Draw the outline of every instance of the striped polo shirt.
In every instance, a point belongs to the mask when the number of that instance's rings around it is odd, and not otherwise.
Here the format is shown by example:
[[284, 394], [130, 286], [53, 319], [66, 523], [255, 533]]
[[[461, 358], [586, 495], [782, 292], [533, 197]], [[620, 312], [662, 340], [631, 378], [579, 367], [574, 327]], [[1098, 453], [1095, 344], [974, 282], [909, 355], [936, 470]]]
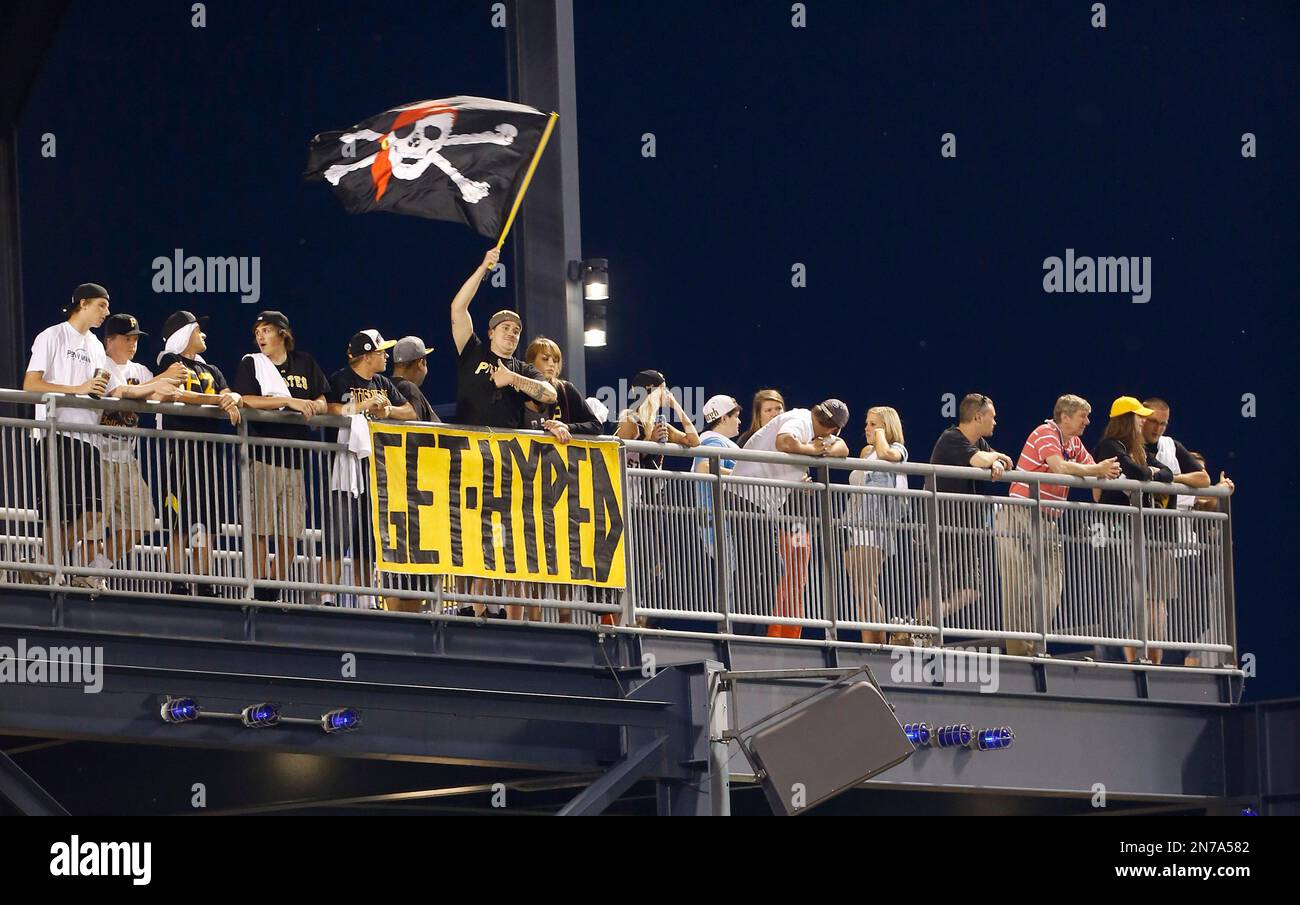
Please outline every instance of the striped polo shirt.
[[[1078, 436], [1070, 438], [1062, 450], [1062, 433], [1054, 421], [1048, 420], [1034, 430], [1027, 439], [1021, 452], [1016, 466], [1017, 470], [1042, 473], [1051, 471], [1046, 462], [1051, 455], [1058, 455], [1067, 461], [1093, 465], [1094, 460]], [[1040, 486], [1042, 499], [1063, 501], [1068, 498], [1070, 487], [1045, 483]], [[1010, 485], [1009, 495], [1029, 497], [1029, 486], [1022, 481]]]

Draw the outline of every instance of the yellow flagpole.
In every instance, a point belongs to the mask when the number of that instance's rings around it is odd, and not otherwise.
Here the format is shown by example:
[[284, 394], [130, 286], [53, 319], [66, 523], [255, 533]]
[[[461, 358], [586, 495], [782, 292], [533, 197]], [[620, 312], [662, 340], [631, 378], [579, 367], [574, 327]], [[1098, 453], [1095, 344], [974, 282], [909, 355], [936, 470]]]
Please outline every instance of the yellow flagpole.
[[538, 146], [526, 172], [523, 181], [504, 226], [496, 247], [499, 250], [503, 245], [509, 232], [542, 154], [546, 146], [558, 116], [557, 112], [551, 112]]

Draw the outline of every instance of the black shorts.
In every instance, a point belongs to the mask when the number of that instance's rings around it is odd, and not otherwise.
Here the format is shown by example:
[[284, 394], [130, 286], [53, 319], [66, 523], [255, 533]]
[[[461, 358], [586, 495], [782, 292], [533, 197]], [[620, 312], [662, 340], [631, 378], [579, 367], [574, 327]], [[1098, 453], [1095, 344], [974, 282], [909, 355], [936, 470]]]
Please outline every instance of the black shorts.
[[167, 490], [164, 502], [173, 530], [180, 530], [193, 541], [192, 535], [200, 528], [209, 534], [220, 527], [226, 514], [228, 490], [234, 486], [234, 475], [230, 467], [231, 462], [225, 446], [205, 443], [193, 444], [182, 441], [167, 453], [165, 482]]
[[[86, 513], [98, 513], [102, 511], [101, 490], [102, 475], [99, 451], [95, 444], [58, 433], [55, 438], [58, 514], [61, 522], [71, 522]], [[42, 479], [38, 486], [38, 499], [44, 516], [48, 489], [48, 448], [43, 438], [37, 445]]]
[[375, 561], [370, 498], [367, 493], [355, 498], [345, 491], [332, 490], [329, 495], [329, 510], [326, 514], [326, 534], [330, 555], [336, 559], [351, 558], [354, 562], [364, 565], [365, 574], [356, 577], [361, 585], [370, 581], [369, 567]]

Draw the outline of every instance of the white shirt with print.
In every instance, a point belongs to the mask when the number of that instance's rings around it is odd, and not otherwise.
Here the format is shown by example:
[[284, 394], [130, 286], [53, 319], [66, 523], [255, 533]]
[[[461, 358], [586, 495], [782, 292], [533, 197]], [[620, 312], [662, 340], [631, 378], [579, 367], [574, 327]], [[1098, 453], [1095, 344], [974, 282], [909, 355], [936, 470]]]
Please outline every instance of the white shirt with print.
[[[78, 386], [92, 379], [98, 368], [109, 368], [109, 362], [103, 344], [93, 332], [79, 333], [68, 320], [40, 332], [34, 341], [27, 372], [42, 372], [44, 382], [67, 386]], [[98, 409], [56, 406], [56, 420], [61, 424], [98, 424], [102, 413]], [[110, 371], [106, 393], [110, 393], [122, 384]], [[78, 439], [94, 443], [98, 438], [92, 434], [68, 434]], [[37, 420], [45, 419], [45, 406], [37, 404], [35, 416]]]
[[[101, 456], [107, 461], [120, 462], [128, 462], [135, 458], [136, 437], [123, 435], [99, 434]], [[123, 366], [108, 358], [107, 367], [121, 385], [140, 385], [152, 380], [154, 376], [148, 367], [139, 362], [129, 361]], [[134, 413], [106, 412], [100, 423], [107, 424], [126, 424], [131, 427], [139, 423]]]

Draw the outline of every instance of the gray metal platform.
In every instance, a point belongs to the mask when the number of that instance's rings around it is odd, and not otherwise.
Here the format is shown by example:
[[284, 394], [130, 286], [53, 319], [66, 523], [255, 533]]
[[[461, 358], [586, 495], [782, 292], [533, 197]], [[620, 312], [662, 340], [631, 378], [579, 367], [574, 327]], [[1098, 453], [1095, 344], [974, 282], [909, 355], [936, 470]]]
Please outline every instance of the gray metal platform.
[[[308, 755], [334, 760], [377, 759], [490, 768], [590, 782], [586, 812], [601, 811], [636, 783], [654, 783], [660, 812], [709, 813], [708, 672], [720, 667], [735, 671], [810, 670], [869, 665], [901, 721], [1013, 726], [1016, 745], [999, 752], [926, 749], [868, 782], [869, 789], [1071, 798], [1092, 797], [1101, 786], [1115, 800], [1201, 805], [1262, 794], [1249, 749], [1253, 716], [1239, 705], [1243, 681], [1237, 672], [997, 657], [997, 691], [988, 694], [976, 681], [944, 681], [941, 669], [927, 681], [898, 681], [899, 657], [933, 658], [938, 653], [606, 627], [545, 626], [317, 608], [102, 598], [8, 590], [0, 599], [0, 646], [95, 646], [104, 650], [104, 687], [89, 695], [78, 686], [14, 683], [0, 684], [0, 735], [198, 749]], [[193, 696], [205, 710], [231, 712], [263, 700], [280, 702], [286, 716], [313, 718], [338, 706], [362, 710], [362, 730], [333, 736], [303, 725], [252, 731], [231, 720], [169, 725], [160, 720], [157, 707], [166, 694]], [[741, 721], [752, 721], [807, 694], [826, 680], [800, 677], [744, 684], [737, 697]], [[728, 778], [743, 784], [751, 770], [734, 752]], [[355, 656], [355, 677], [343, 677], [346, 653]]]

